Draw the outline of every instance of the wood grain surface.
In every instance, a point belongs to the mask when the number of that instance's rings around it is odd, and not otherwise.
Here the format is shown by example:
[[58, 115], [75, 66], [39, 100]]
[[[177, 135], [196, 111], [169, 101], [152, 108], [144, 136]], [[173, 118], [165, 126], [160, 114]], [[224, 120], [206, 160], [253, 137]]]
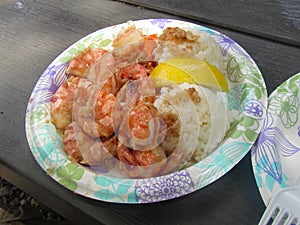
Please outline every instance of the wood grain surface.
[[150, 0], [120, 0], [123, 2], [133, 4], [183, 17], [200, 21], [207, 24], [216, 25], [229, 29], [232, 29], [249, 34], [283, 42], [300, 47], [300, 0], [263, 0], [235, 0], [231, 1], [217, 0], [210, 1], [202, 0], [192, 0], [188, 1], [176, 0]]
[[[274, 27], [266, 32], [270, 36], [253, 35], [236, 27], [246, 28], [252, 32], [259, 32], [251, 26], [255, 23], [249, 19], [247, 24], [235, 17], [232, 22], [224, 24], [213, 22], [209, 15], [202, 15], [208, 19], [202, 20], [195, 16], [193, 19], [183, 6], [178, 8], [178, 1], [164, 1], [172, 5], [172, 13], [164, 12], [114, 1], [100, 0], [79, 1], [75, 0], [58, 1], [32, 0], [21, 1], [9, 0], [0, 0], [0, 80], [0, 141], [1, 145], [0, 158], [0, 175], [31, 194], [46, 205], [64, 216], [76, 224], [206, 224], [222, 224], [226, 225], [243, 224], [256, 224], [265, 208], [256, 186], [251, 165], [250, 153], [234, 168], [226, 175], [212, 184], [198, 191], [187, 196], [169, 201], [154, 204], [138, 205], [129, 205], [115, 204], [92, 200], [75, 194], [53, 181], [39, 166], [34, 159], [28, 146], [25, 134], [25, 111], [29, 97], [35, 84], [43, 72], [55, 57], [70, 45], [85, 35], [102, 28], [132, 20], [151, 18], [174, 18], [192, 22], [210, 27], [229, 36], [243, 46], [254, 59], [262, 72], [270, 93], [286, 79], [300, 70], [299, 65], [300, 52], [296, 36], [298, 32], [293, 32], [284, 26]], [[247, 10], [247, 7], [238, 6], [240, 10]], [[217, 11], [207, 8], [213, 12], [216, 17]], [[262, 17], [261, 13], [257, 12], [255, 16]], [[198, 10], [189, 9], [195, 14]], [[283, 30], [288, 32], [282, 36]], [[151, 0], [153, 4], [158, 2]], [[220, 6], [224, 6], [220, 0]]]

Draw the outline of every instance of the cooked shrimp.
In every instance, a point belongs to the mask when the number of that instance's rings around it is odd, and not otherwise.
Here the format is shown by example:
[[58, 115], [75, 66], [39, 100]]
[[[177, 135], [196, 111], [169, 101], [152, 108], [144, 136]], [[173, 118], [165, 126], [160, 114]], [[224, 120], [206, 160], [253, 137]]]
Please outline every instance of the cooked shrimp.
[[112, 44], [114, 48], [116, 48], [127, 45], [129, 44], [138, 42], [139, 40], [143, 40], [144, 36], [145, 36], [140, 29], [137, 29], [134, 25], [132, 26], [131, 26], [119, 33], [115, 39], [114, 38], [113, 44]]
[[138, 163], [138, 162], [134, 156], [132, 152], [133, 150], [130, 149], [124, 145], [120, 143], [119, 144], [117, 150], [117, 155], [120, 161], [126, 164], [136, 166], [140, 165]]
[[114, 130], [112, 116], [113, 109], [118, 107], [118, 104], [114, 95], [119, 88], [119, 84], [116, 76], [112, 73], [110, 69], [107, 70], [108, 66], [105, 62], [109, 63], [109, 62], [113, 63], [113, 60], [108, 52], [103, 58], [103, 62], [98, 61], [92, 65], [90, 69], [87, 74], [87, 78], [82, 78], [82, 82], [79, 83], [74, 107], [74, 118], [86, 133], [93, 138], [100, 137], [107, 137], [111, 136]]
[[107, 93], [111, 93], [115, 94], [118, 90], [120, 86], [119, 85], [119, 81], [116, 76], [115, 73], [116, 69], [116, 65], [115, 60], [111, 53], [107, 53], [100, 59], [102, 60], [98, 60], [92, 65], [91, 65], [89, 70], [86, 75], [88, 80], [95, 84], [99, 85], [100, 90], [101, 89], [105, 88], [107, 91]]
[[78, 84], [81, 78], [71, 76], [66, 82], [62, 84], [53, 96], [51, 101], [51, 105], [52, 121], [55, 125], [57, 129], [64, 129], [67, 125], [71, 123], [72, 119], [72, 111], [74, 96], [74, 94], [78, 86]]
[[139, 79], [138, 92], [140, 95], [140, 101], [149, 102], [153, 104], [156, 98], [156, 91], [153, 82], [148, 78], [141, 78], [143, 79]]
[[148, 138], [150, 134], [149, 127], [149, 123], [152, 118], [158, 115], [157, 109], [155, 108], [153, 104], [146, 102], [139, 102], [129, 113], [129, 119], [128, 123], [129, 123], [130, 132], [133, 136], [137, 138], [142, 139]]
[[153, 104], [155, 97], [155, 89], [148, 78], [144, 78], [135, 81], [131, 81], [127, 83], [127, 85], [122, 88], [117, 98], [122, 106], [122, 109], [120, 113], [122, 119], [120, 122], [118, 133], [118, 137], [120, 142], [133, 149], [138, 150], [152, 149], [158, 146], [161, 141], [165, 133], [165, 125], [162, 120], [158, 116], [158, 112], [157, 108]]
[[134, 156], [138, 162], [140, 166], [146, 166], [153, 165], [157, 163], [162, 161], [162, 160], [166, 159], [166, 155], [164, 150], [161, 148], [156, 148], [152, 150], [142, 151], [135, 151], [134, 149], [133, 154]]
[[99, 137], [109, 137], [114, 131], [114, 122], [112, 117], [112, 113], [118, 109], [118, 104], [116, 98], [113, 94], [107, 94], [104, 92], [100, 92], [97, 99], [95, 107], [95, 120], [97, 124], [97, 130]]
[[153, 165], [159, 162], [167, 158], [166, 157], [165, 152], [160, 148], [156, 148], [152, 150], [134, 150], [130, 149], [124, 145], [123, 144], [119, 144], [117, 149], [117, 153], [120, 160], [122, 162], [129, 165], [138, 166], [148, 166]]
[[[85, 147], [80, 149], [84, 159], [89, 165], [94, 166], [101, 165], [105, 164], [107, 160], [114, 159], [117, 153], [117, 140], [115, 136], [113, 136], [109, 138], [104, 140], [98, 139], [90, 139], [92, 144], [87, 148], [88, 146]], [[84, 139], [82, 145], [84, 146]]]
[[114, 49], [113, 54], [118, 60], [118, 65], [122, 66], [133, 63], [137, 62], [141, 62], [152, 61], [154, 58], [154, 51], [157, 46], [157, 39], [158, 39], [157, 35], [144, 35], [139, 28], [138, 30], [135, 26], [131, 26], [119, 33], [113, 42]]
[[93, 49], [88, 47], [82, 52], [81, 52], [78, 54], [73, 58], [72, 58], [66, 71], [67, 75], [71, 75], [81, 77], [83, 77], [87, 71], [90, 66], [91, 65], [98, 59], [104, 56], [107, 52], [106, 50], [102, 49]]
[[74, 126], [77, 126], [75, 129], [78, 133], [78, 126], [76, 124], [76, 122], [72, 122], [72, 123], [68, 125], [65, 129], [62, 137], [64, 149], [65, 151], [69, 156], [70, 160], [79, 163], [83, 163], [83, 158], [81, 153], [78, 147], [75, 135], [74, 129]]
[[142, 62], [138, 63], [141, 64], [144, 68], [146, 71], [147, 75], [149, 75], [154, 69], [158, 64], [158, 62], [156, 61], [149, 61], [145, 62]]
[[143, 77], [136, 80], [129, 80], [119, 91], [117, 95], [117, 98], [120, 103], [123, 107], [124, 109], [128, 109], [131, 108], [141, 101], [154, 103], [156, 96], [156, 91], [154, 86], [150, 79], [147, 77]]
[[[72, 76], [54, 96], [51, 103], [54, 122], [58, 129], [64, 129], [63, 138], [64, 149], [72, 160], [79, 163], [85, 163], [91, 165], [97, 165], [110, 158], [118, 157], [120, 161], [128, 165], [145, 167], [153, 165], [166, 159], [165, 151], [159, 145], [164, 137], [166, 127], [162, 120], [158, 118], [158, 110], [154, 105], [156, 93], [155, 88], [148, 76], [157, 64], [154, 60], [154, 51], [157, 46], [157, 35], [145, 35], [133, 26], [118, 34], [113, 43], [114, 50], [111, 54], [105, 50], [88, 48], [74, 57], [70, 62], [66, 74]], [[152, 169], [151, 174], [157, 173]], [[131, 176], [144, 176], [139, 174]]]
[[147, 36], [146, 36], [144, 41], [141, 47], [141, 52], [143, 53], [143, 57], [140, 57], [140, 61], [153, 61], [155, 57], [154, 56], [154, 50], [157, 48], [158, 44], [157, 45], [158, 36], [155, 34]]
[[147, 72], [145, 68], [141, 65], [137, 63], [134, 63], [136, 64], [129, 65], [121, 69], [119, 73], [120, 78], [123, 79], [127, 78], [129, 79], [136, 80], [143, 77], [147, 77]]
[[164, 171], [164, 167], [167, 161], [167, 159], [164, 151], [160, 146], [152, 150], [133, 150], [119, 143], [117, 151], [118, 157], [121, 163], [120, 163], [119, 167], [122, 173], [129, 177], [134, 178], [140, 178], [151, 177], [156, 176], [161, 174], [161, 171]]
[[[144, 94], [140, 94], [146, 91], [149, 93], [148, 94], [155, 98], [155, 90], [154, 86], [151, 88], [149, 88], [150, 80], [146, 78], [148, 75], [147, 70], [143, 65], [136, 63], [137, 64], [132, 64], [124, 67], [120, 69], [116, 75], [116, 76], [119, 81], [120, 88], [118, 93], [119, 99], [120, 100], [126, 98], [127, 104], [129, 99], [134, 104], [137, 102], [135, 98], [140, 98], [138, 97]], [[136, 80], [133, 82], [131, 81]], [[119, 97], [122, 96], [121, 98]]]
[[117, 151], [118, 141], [116, 136], [114, 135], [108, 138], [105, 138], [101, 139], [101, 141], [104, 145], [106, 149], [106, 151], [112, 155], [114, 158], [117, 154]]
[[64, 132], [63, 137], [64, 150], [68, 153], [70, 160], [83, 164], [87, 164], [92, 165], [100, 164], [106, 160], [106, 159], [115, 157], [117, 153], [117, 140], [115, 136], [109, 138], [104, 140], [98, 139], [93, 139], [83, 132], [79, 125], [75, 122], [73, 122], [67, 126]]
[[[116, 101], [116, 97], [112, 94], [108, 94], [102, 91], [97, 91], [97, 87], [96, 89], [94, 84], [91, 86], [89, 95], [87, 96], [82, 95], [82, 99], [78, 100], [79, 104], [83, 104], [75, 107], [76, 111], [74, 111], [75, 117], [81, 127], [82, 127], [83, 131], [93, 138], [100, 137], [108, 137], [112, 135], [114, 131], [114, 122], [112, 116], [113, 111], [118, 109], [118, 102]], [[86, 99], [84, 102], [84, 97]], [[80, 89], [77, 90], [80, 92]]]

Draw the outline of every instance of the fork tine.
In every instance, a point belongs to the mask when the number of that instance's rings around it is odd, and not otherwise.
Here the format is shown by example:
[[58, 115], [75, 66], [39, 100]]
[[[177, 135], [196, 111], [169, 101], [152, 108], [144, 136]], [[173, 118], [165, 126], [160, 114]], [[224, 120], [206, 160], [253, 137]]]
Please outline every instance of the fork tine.
[[279, 208], [279, 211], [273, 221], [272, 225], [282, 225], [282, 221], [285, 214], [283, 210], [281, 209], [283, 208], [277, 207], [275, 208]]
[[274, 217], [273, 219], [273, 223], [272, 224], [274, 223], [274, 220], [277, 216], [279, 212], [279, 205], [275, 205], [272, 207], [267, 207], [266, 210], [260, 220], [258, 225], [269, 225], [269, 221]]
[[298, 183], [298, 186], [294, 186], [289, 188], [283, 189], [277, 193], [273, 196], [259, 222], [259, 225], [300, 225], [300, 214], [299, 216], [300, 208], [300, 186]]
[[[295, 217], [293, 215], [289, 215], [289, 216], [285, 223], [283, 224], [286, 225], [292, 225], [294, 221]], [[296, 225], [295, 223], [294, 225]]]
[[276, 216], [275, 220], [273, 221], [272, 225], [296, 225], [300, 224], [300, 221], [297, 220], [299, 219], [290, 213], [291, 212], [281, 210]]

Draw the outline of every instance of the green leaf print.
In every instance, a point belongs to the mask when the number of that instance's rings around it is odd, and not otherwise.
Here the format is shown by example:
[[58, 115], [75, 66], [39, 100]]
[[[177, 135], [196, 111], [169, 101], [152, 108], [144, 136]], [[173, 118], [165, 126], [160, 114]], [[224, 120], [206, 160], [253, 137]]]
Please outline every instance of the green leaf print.
[[93, 35], [90, 35], [88, 36], [81, 41], [83, 42], [81, 43], [86, 44], [91, 40], [92, 36]]
[[77, 188], [77, 183], [73, 180], [79, 180], [83, 177], [84, 171], [85, 170], [76, 164], [72, 163], [69, 163], [66, 165], [58, 168], [56, 172], [57, 177], [59, 177], [59, 183], [73, 191], [75, 191]]
[[289, 91], [287, 89], [283, 87], [284, 88], [278, 88], [277, 91], [279, 93], [287, 93]]
[[102, 40], [104, 35], [103, 32], [102, 34], [94, 35], [90, 35], [77, 43], [76, 44], [75, 46], [67, 51], [64, 56], [59, 59], [59, 62], [64, 63], [70, 61], [74, 56], [83, 51], [87, 48], [89, 47], [94, 48], [102, 48], [106, 47], [111, 44], [112, 40], [110, 39], [106, 39]]
[[299, 91], [300, 85], [300, 74], [298, 75], [297, 75], [291, 78], [289, 86], [289, 88], [293, 93], [293, 94], [297, 96]]
[[252, 76], [247, 77], [247, 80], [252, 83], [259, 86], [260, 84], [261, 86], [261, 78], [257, 76], [258, 75], [254, 73], [253, 75], [252, 73]]
[[78, 53], [78, 50], [75, 48], [71, 48], [68, 52], [69, 54], [74, 55]]
[[298, 95], [299, 85], [298, 87], [299, 83], [298, 85], [293, 83], [290, 83], [289, 86], [290, 91], [295, 95]]
[[60, 179], [62, 180], [58, 180], [60, 181], [58, 182], [67, 188], [73, 191], [74, 191], [76, 190], [78, 185], [77, 184], [77, 183], [71, 180], [64, 179]]
[[255, 140], [257, 136], [258, 122], [252, 118], [250, 117], [244, 117], [234, 126], [229, 134], [229, 137], [234, 138], [238, 138], [242, 137], [245, 141], [249, 141], [251, 142], [255, 141]]
[[87, 46], [81, 43], [81, 45], [80, 43], [77, 47], [77, 53], [76, 53], [77, 55], [80, 51], [81, 52], [87, 48]]
[[245, 77], [252, 75], [254, 73], [254, 69], [252, 65], [250, 63], [249, 65], [248, 59], [243, 58], [231, 57], [233, 58], [229, 59], [227, 66], [228, 77], [231, 82], [234, 82], [239, 83], [245, 79]]
[[108, 45], [113, 41], [109, 39], [104, 39], [106, 40], [101, 41], [99, 45], [100, 49], [102, 47], [106, 47]]
[[255, 141], [257, 137], [257, 133], [255, 131], [248, 129], [244, 132], [246, 133], [244, 133], [248, 140], [255, 142], [253, 141]]
[[261, 99], [262, 95], [262, 92], [260, 84], [257, 85], [257, 86], [252, 83], [246, 83], [248, 84], [244, 84], [243, 89], [243, 95], [242, 99], [244, 99], [248, 96], [249, 96], [251, 92], [254, 93], [257, 99]]
[[112, 41], [113, 40], [107, 39], [104, 40], [99, 43], [94, 43], [89, 46], [92, 48], [103, 48], [109, 45]]
[[282, 123], [286, 128], [290, 128], [296, 125], [298, 121], [299, 100], [298, 97], [289, 92], [287, 92], [287, 90], [283, 88], [279, 89], [278, 94], [271, 98], [270, 101], [269, 110], [279, 116], [280, 119]]
[[59, 62], [64, 63], [68, 62], [72, 57], [72, 55], [68, 55], [66, 56], [65, 56], [61, 58], [60, 58]]
[[261, 90], [259, 87], [253, 87], [254, 92], [256, 97], [258, 98], [256, 99], [261, 99], [262, 95]]

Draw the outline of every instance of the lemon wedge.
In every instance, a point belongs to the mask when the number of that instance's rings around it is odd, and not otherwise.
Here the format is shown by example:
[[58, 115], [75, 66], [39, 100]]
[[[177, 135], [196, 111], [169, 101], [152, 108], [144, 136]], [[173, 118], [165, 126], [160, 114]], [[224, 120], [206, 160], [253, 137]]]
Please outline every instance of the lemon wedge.
[[203, 60], [196, 59], [190, 58], [172, 58], [162, 62], [150, 73], [150, 77], [155, 77], [157, 86], [161, 86], [170, 84], [170, 81], [174, 82], [178, 84], [186, 82], [192, 84], [197, 84], [202, 85], [215, 90], [219, 91], [228, 92], [228, 85], [225, 76], [214, 66]]

